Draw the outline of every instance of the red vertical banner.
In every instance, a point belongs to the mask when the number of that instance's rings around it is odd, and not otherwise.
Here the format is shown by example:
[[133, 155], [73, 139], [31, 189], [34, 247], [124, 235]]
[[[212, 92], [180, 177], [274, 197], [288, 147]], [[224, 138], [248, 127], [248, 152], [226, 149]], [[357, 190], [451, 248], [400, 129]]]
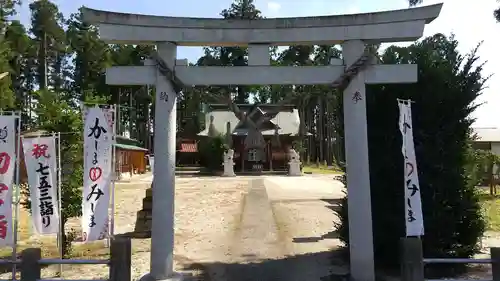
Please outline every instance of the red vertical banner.
[[10, 246], [14, 246], [15, 243], [14, 238], [12, 200], [14, 185], [14, 176], [16, 160], [16, 122], [17, 116], [11, 115], [13, 116], [0, 116], [0, 247]]

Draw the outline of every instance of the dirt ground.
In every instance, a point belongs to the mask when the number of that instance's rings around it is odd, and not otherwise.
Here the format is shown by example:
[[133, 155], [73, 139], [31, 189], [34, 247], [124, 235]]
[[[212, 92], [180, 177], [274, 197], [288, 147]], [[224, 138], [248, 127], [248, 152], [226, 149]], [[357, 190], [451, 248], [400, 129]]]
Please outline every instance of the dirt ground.
[[[270, 177], [202, 178], [178, 178], [176, 182], [175, 221], [175, 241], [174, 264], [177, 271], [194, 275], [193, 280], [211, 280], [215, 281], [238, 280], [306, 280], [315, 281], [333, 271], [342, 273], [346, 271], [346, 267], [332, 267], [330, 250], [340, 246], [333, 231], [336, 218], [332, 210], [343, 195], [340, 183], [334, 181], [331, 176], [291, 178], [271, 176]], [[135, 224], [137, 211], [141, 209], [145, 191], [150, 185], [151, 178], [147, 177], [126, 183], [116, 184], [115, 234], [133, 232]], [[149, 271], [150, 249], [150, 239], [133, 239], [132, 273], [134, 281]], [[107, 266], [87, 266], [65, 266], [63, 275], [65, 279], [73, 278], [100, 279], [109, 277]], [[42, 278], [55, 278], [58, 267], [52, 266], [43, 270]], [[79, 220], [75, 219], [70, 226], [78, 230]], [[0, 275], [2, 279], [10, 277], [10, 273]]]
[[[345, 274], [349, 270], [342, 264], [335, 265], [331, 250], [341, 246], [333, 227], [337, 219], [334, 212], [337, 208], [339, 200], [344, 196], [341, 183], [326, 175], [321, 176], [285, 177], [276, 176], [223, 178], [178, 178], [176, 182], [175, 246], [174, 263], [176, 271], [191, 275], [186, 280], [222, 281], [237, 280], [266, 280], [315, 281], [332, 273]], [[147, 176], [116, 185], [115, 233], [129, 233], [134, 231], [137, 211], [141, 209], [146, 190], [151, 184], [151, 177]], [[132, 269], [133, 281], [149, 271], [150, 251], [150, 239], [133, 239]], [[64, 266], [63, 279], [106, 279], [109, 275], [107, 266], [95, 265]], [[484, 251], [478, 258], [488, 258], [488, 247], [500, 245], [500, 237], [495, 233], [487, 233], [482, 246]], [[464, 278], [491, 279], [491, 267], [474, 267]], [[105, 259], [107, 250], [100, 241], [86, 256]], [[58, 266], [51, 266], [42, 270], [42, 278], [57, 279]], [[32, 237], [22, 243], [37, 247], [41, 237]], [[79, 219], [73, 219], [67, 227], [79, 231]], [[0, 274], [0, 279], [10, 279], [11, 272]]]

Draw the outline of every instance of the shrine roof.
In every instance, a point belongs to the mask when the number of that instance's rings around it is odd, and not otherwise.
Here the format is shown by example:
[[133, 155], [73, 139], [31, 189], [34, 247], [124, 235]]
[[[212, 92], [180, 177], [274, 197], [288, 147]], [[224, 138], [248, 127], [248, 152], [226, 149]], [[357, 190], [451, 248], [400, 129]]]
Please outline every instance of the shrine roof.
[[[208, 106], [210, 111], [205, 114], [206, 129], [198, 134], [200, 136], [207, 136], [210, 123], [211, 116], [213, 116], [213, 124], [217, 133], [224, 134], [226, 133], [226, 127], [228, 122], [230, 123], [233, 136], [234, 135], [246, 135], [245, 126], [237, 126], [240, 124], [240, 120], [235, 116], [233, 112], [229, 110], [228, 105], [221, 105], [213, 104]], [[270, 121], [279, 127], [278, 133], [281, 135], [289, 135], [293, 136], [298, 135], [299, 132], [300, 122], [298, 110], [292, 105], [288, 105], [281, 108], [280, 112], [272, 119]], [[239, 105], [238, 106], [241, 111], [249, 112], [251, 109], [257, 107], [254, 105], [249, 104]], [[265, 126], [261, 133], [264, 135], [274, 135], [275, 133], [274, 128], [270, 128], [270, 126]], [[276, 105], [264, 105], [266, 104], [257, 106], [260, 110], [265, 112], [271, 108], [276, 108]]]
[[138, 146], [122, 144], [118, 143], [114, 144], [115, 147], [124, 150], [139, 151], [148, 151], [148, 149], [142, 148]]

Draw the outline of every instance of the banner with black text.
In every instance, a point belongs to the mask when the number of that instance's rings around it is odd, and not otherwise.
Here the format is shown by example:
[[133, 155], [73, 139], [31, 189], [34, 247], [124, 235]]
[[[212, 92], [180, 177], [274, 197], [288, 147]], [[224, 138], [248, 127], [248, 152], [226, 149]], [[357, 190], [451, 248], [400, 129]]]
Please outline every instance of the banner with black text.
[[57, 178], [57, 169], [56, 140], [54, 136], [48, 137], [23, 138], [23, 147], [29, 186], [30, 195], [33, 226], [35, 230], [38, 234], [57, 234], [59, 231], [60, 216], [58, 203]]
[[405, 202], [406, 236], [420, 236], [424, 235], [424, 223], [422, 209], [420, 189], [415, 151], [414, 145], [411, 104], [411, 100], [398, 100], [399, 111], [400, 113], [399, 122], [399, 126], [402, 137], [402, 152], [404, 159], [404, 178]]
[[84, 241], [88, 242], [105, 239], [108, 234], [109, 218], [108, 209], [110, 201], [110, 187], [112, 179], [112, 148], [114, 140], [113, 135], [113, 129], [109, 120], [107, 110], [99, 107], [89, 107], [84, 109], [84, 180], [82, 210], [82, 228]]

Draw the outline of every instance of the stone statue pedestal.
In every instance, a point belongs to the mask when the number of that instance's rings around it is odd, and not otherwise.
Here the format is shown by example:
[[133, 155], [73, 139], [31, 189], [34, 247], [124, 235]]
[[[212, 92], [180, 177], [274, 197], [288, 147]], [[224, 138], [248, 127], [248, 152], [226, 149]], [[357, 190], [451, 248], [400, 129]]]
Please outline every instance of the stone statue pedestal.
[[224, 170], [222, 176], [227, 177], [232, 177], [236, 176], [234, 172], [234, 158], [233, 160], [234, 151], [231, 149], [228, 150], [228, 151], [224, 153], [224, 160], [223, 164]]
[[291, 176], [302, 176], [301, 167], [301, 162], [297, 160], [292, 160], [288, 162], [289, 166], [289, 170], [288, 175]]

